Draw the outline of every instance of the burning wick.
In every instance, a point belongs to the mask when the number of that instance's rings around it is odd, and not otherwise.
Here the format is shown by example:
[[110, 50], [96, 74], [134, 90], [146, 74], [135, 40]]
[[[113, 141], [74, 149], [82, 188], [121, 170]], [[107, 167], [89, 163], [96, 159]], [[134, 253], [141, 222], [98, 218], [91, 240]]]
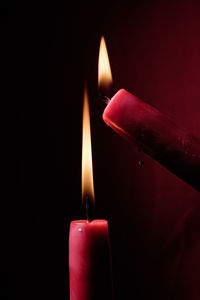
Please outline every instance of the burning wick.
[[107, 97], [107, 96], [100, 92], [99, 95], [99, 99], [103, 101], [106, 105], [110, 102], [111, 99]]

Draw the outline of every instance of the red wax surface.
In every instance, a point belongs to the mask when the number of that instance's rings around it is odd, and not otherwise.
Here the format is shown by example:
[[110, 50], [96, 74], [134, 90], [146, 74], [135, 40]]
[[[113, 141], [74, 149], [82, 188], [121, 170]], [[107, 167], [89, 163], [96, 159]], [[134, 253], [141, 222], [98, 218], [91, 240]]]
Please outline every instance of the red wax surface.
[[78, 220], [76, 221], [72, 221], [70, 225], [69, 244], [69, 264], [70, 286], [70, 300], [111, 300], [112, 298], [111, 262], [110, 247], [108, 228], [108, 224], [106, 220], [94, 220], [90, 222], [83, 220]]
[[169, 118], [153, 107], [149, 105], [123, 89], [121, 89], [113, 97], [105, 109], [103, 116], [104, 121], [114, 130], [126, 139], [135, 142], [141, 149], [159, 162], [176, 175], [200, 191], [200, 139], [191, 135], [177, 127]]

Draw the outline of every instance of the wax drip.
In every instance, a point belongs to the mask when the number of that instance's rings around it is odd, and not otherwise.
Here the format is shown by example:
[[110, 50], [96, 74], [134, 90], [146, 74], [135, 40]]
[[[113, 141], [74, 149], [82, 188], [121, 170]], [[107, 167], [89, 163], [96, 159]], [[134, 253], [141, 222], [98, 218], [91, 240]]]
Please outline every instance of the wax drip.
[[144, 164], [145, 163], [141, 160], [139, 160], [138, 163], [139, 168], [142, 168]]

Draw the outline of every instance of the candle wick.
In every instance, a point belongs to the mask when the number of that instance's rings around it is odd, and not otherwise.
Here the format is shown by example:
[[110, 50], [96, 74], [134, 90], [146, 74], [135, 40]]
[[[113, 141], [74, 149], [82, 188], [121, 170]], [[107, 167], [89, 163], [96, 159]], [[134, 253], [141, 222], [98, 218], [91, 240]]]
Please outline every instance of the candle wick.
[[104, 103], [108, 104], [110, 101], [110, 99], [105, 95], [101, 92], [99, 94], [99, 99], [103, 101]]
[[93, 201], [89, 198], [91, 197], [86, 196], [85, 199], [85, 211], [86, 219], [88, 222], [92, 221], [93, 217], [93, 212], [94, 208]]

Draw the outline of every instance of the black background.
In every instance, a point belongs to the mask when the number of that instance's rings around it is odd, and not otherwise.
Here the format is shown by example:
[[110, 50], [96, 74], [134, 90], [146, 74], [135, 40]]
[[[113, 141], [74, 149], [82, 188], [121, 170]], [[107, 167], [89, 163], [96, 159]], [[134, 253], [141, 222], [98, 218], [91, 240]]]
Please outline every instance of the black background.
[[[15, 146], [8, 149], [7, 171], [8, 187], [4, 200], [8, 207], [5, 221], [7, 254], [5, 276], [7, 282], [5, 291], [6, 299], [10, 296], [22, 299], [69, 299], [68, 282], [68, 236], [69, 224], [71, 220], [82, 218], [81, 195], [81, 147], [82, 103], [84, 80], [88, 82], [91, 110], [94, 175], [96, 202], [96, 217], [109, 219], [113, 261], [113, 271], [116, 299], [160, 299], [167, 295], [163, 277], [168, 259], [167, 253], [158, 263], [159, 248], [168, 233], [184, 211], [196, 205], [199, 197], [195, 191], [135, 148], [131, 148], [104, 124], [101, 117], [105, 105], [98, 100], [97, 81], [97, 62], [100, 37], [104, 34], [107, 44], [113, 73], [114, 85], [110, 95], [123, 87], [172, 116], [181, 125], [198, 135], [200, 126], [199, 117], [199, 77], [200, 63], [198, 52], [200, 48], [199, 33], [199, 5], [195, 2], [175, 2], [144, 1], [118, 2], [94, 1], [90, 3], [86, 1], [70, 3], [66, 1], [51, 2], [30, 2], [23, 3], [7, 3], [4, 16], [3, 36], [5, 71], [3, 75], [7, 80], [4, 100], [8, 105], [4, 129], [11, 128], [11, 135], [7, 135], [7, 140], [15, 136]], [[144, 160], [144, 167], [139, 171], [138, 159]]]

